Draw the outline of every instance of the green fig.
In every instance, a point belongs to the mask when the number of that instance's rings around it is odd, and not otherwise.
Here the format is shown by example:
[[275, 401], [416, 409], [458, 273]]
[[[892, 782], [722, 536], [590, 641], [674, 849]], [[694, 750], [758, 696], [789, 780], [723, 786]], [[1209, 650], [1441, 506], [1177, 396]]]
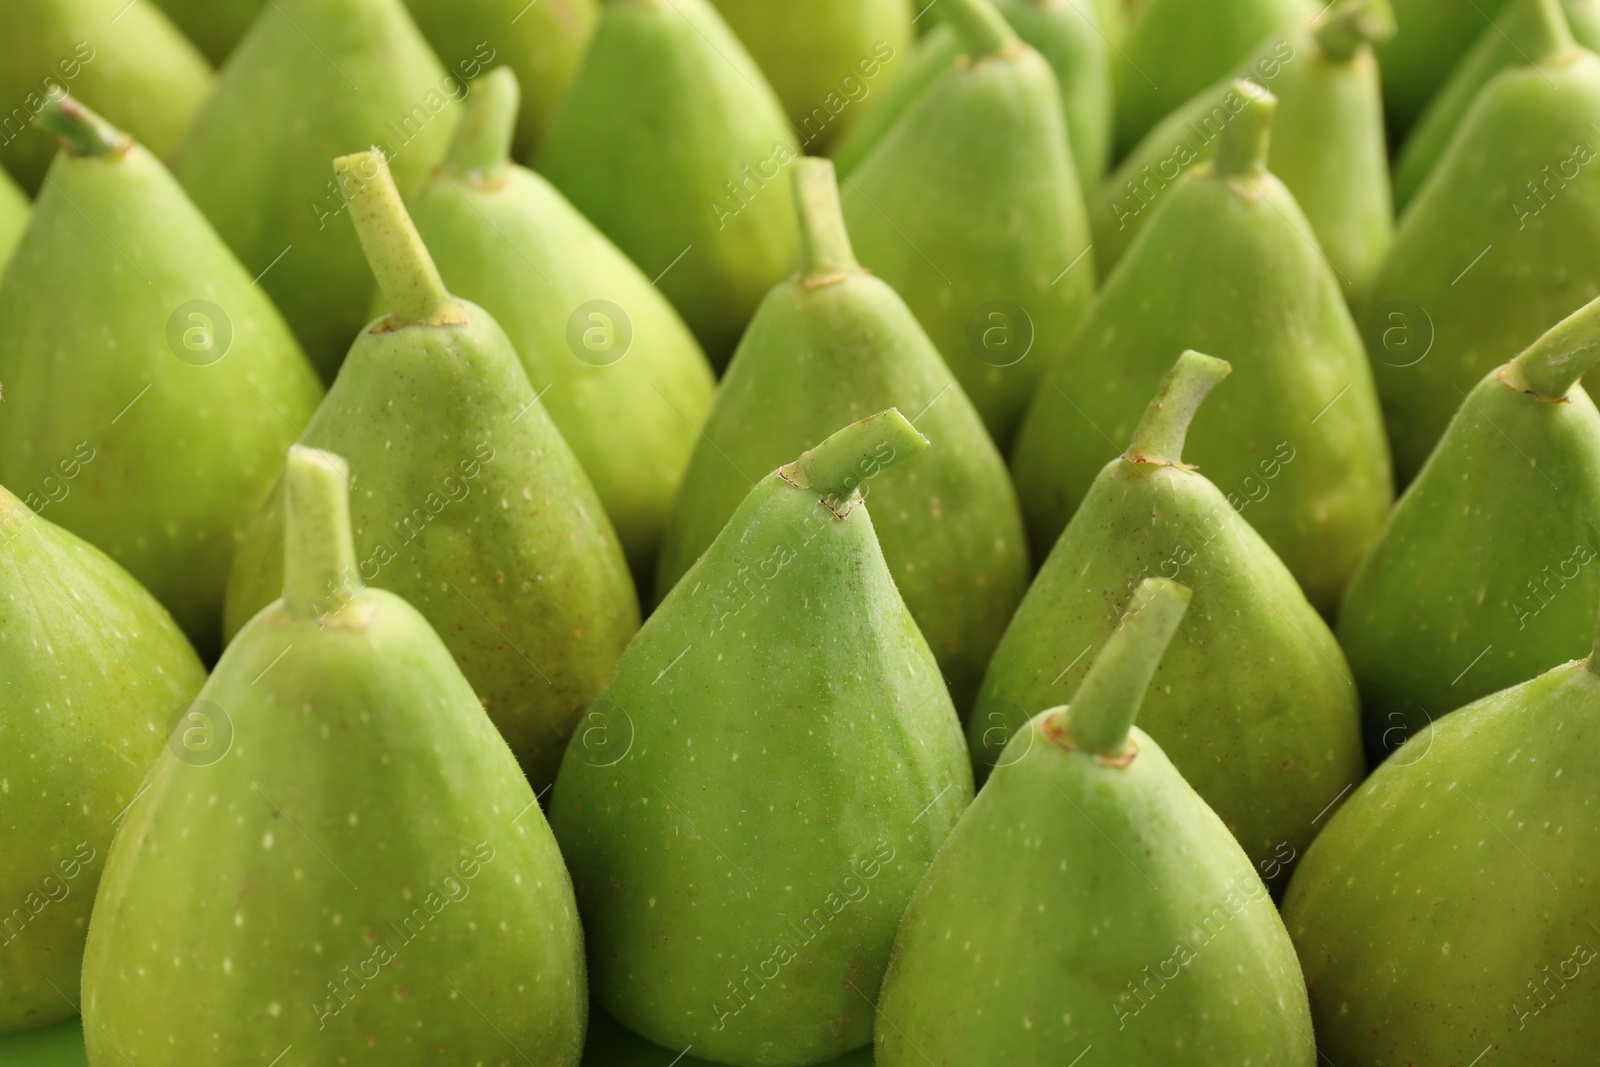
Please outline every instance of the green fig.
[[1314, 1022], [1325, 1061], [1340, 1064], [1493, 1064], [1521, 1067], [1592, 1062], [1600, 1028], [1600, 988], [1593, 982], [1600, 932], [1595, 886], [1600, 880], [1600, 823], [1594, 818], [1600, 767], [1600, 658], [1593, 650], [1586, 658], [1557, 666], [1529, 681], [1477, 701], [1424, 729], [1377, 769], [1329, 824], [1297, 870], [1284, 903], [1284, 918], [1304, 965]]
[[[1493, 23], [1485, 28], [1477, 43], [1461, 60], [1410, 131], [1395, 167], [1394, 191], [1397, 207], [1404, 209], [1430, 173], [1480, 91], [1498, 72], [1529, 61], [1525, 57], [1539, 47], [1539, 17], [1522, 4], [1516, 2], [1508, 6]], [[1560, 0], [1576, 42], [1592, 52], [1600, 45], [1600, 0]]]
[[1286, 33], [1328, 5], [1310, 0], [1145, 0], [1131, 24], [1112, 71], [1115, 108], [1115, 146], [1118, 157], [1128, 152], [1167, 115], [1228, 72], [1269, 36]]
[[[337, 159], [333, 169], [390, 311], [361, 333], [322, 406], [306, 426], [304, 442], [348, 457], [354, 480], [353, 522], [363, 581], [407, 598], [439, 633], [537, 787], [551, 782], [573, 725], [607, 680], [640, 621], [637, 598], [617, 538], [587, 478], [530, 385], [509, 339], [487, 311], [448, 292], [404, 207], [381, 153], [374, 151]], [[228, 588], [226, 633], [236, 634], [282, 584], [284, 504], [281, 478], [247, 529]]]
[[1117, 630], [1109, 636], [1070, 705], [1041, 712], [1009, 743], [1001, 764], [954, 829], [907, 908], [879, 1001], [875, 1064], [884, 1067], [932, 1063], [1061, 1067], [1095, 1049], [1095, 1060], [1125, 1067], [1214, 1067], [1220, 1063], [1314, 1065], [1316, 1058], [1299, 964], [1265, 887], [1227, 830], [1149, 736], [1132, 724], [1163, 654], [1190, 603], [1187, 587], [1161, 579], [1146, 579]]
[[943, 0], [939, 9], [956, 30], [970, 61], [946, 71], [845, 181], [844, 215], [860, 261], [900, 294], [926, 329], [1002, 449], [1006, 448], [1046, 367], [1052, 364], [1093, 298], [1095, 271], [1083, 201], [1077, 185], [1057, 84], [1047, 61], [1023, 42], [987, 0]]
[[[63, 143], [0, 289], [0, 373], [7, 413], [0, 420], [0, 481], [23, 493], [60, 481], [48, 517], [104, 550], [158, 597], [207, 659], [217, 651], [223, 594], [237, 541], [290, 444], [321, 398], [322, 388], [278, 312], [152, 153], [69, 98], [48, 103], [39, 118]], [[62, 482], [69, 462], [79, 475]]]
[[[582, 1067], [715, 1067], [711, 1062], [689, 1055], [687, 1050], [675, 1051], [656, 1046], [633, 1034], [614, 1021], [599, 1006], [591, 1005], [588, 1030]], [[872, 1067], [872, 1049], [868, 1046], [828, 1062], [824, 1067]]]
[[111, 847], [89, 927], [82, 990], [90, 1061], [218, 1065], [357, 1063], [389, 1067], [504, 1062], [509, 1046], [553, 1064], [576, 1064], [583, 1042], [586, 1000], [582, 936], [569, 878], [531, 788], [443, 643], [415, 608], [391, 593], [364, 586], [351, 533], [344, 463], [339, 457], [295, 445], [287, 461], [283, 595], [251, 620], [226, 651], [199, 697], [231, 726], [232, 748], [209, 765], [192, 765], [163, 751]]
[[[775, 3], [770, 0], [711, 0], [765, 74], [794, 127], [804, 132], [804, 148], [817, 155], [854, 121], [860, 109], [847, 106], [859, 96], [893, 83], [903, 72], [903, 64], [880, 65], [884, 59], [908, 54], [915, 38], [910, 0], [823, 0], [802, 5]], [[876, 62], [882, 75], [876, 86], [864, 78]]]
[[[1128, 438], [1176, 352], [1190, 346], [1227, 358], [1238, 372], [1228, 388], [1199, 415], [1188, 438], [1190, 456], [1237, 507], [1249, 506], [1248, 520], [1285, 563], [1317, 610], [1331, 616], [1345, 584], [1381, 527], [1392, 499], [1390, 471], [1370, 370], [1340, 288], [1291, 193], [1265, 167], [1274, 101], [1270, 93], [1243, 81], [1235, 84], [1241, 108], [1224, 130], [1216, 158], [1182, 176], [1108, 279], [1084, 324], [1037, 393], [1011, 458], [1035, 553], [1052, 546], [1105, 464]], [[1287, 453], [1295, 458], [1281, 480], [1263, 481], [1264, 465], [1284, 460]]]
[[523, 0], [405, 0], [420, 29], [449, 68], [466, 70], [498, 60], [513, 69], [524, 92], [523, 107], [516, 117], [515, 152], [519, 159], [531, 158], [565, 91], [578, 71], [599, 17], [600, 0], [545, 0], [536, 4]]
[[[11, 1067], [88, 1067], [81, 1021], [75, 1017], [51, 1026], [10, 1036], [0, 1036], [0, 1061]], [[870, 1063], [864, 1063], [861, 1067], [870, 1067]]]
[[567, 751], [551, 804], [551, 822], [572, 872], [589, 939], [592, 995], [616, 1019], [657, 1044], [743, 1067], [820, 1064], [870, 1042], [873, 1026], [872, 1000], [889, 959], [894, 929], [917, 882], [971, 795], [971, 774], [956, 715], [933, 656], [895, 589], [862, 497], [863, 480], [924, 449], [928, 442], [893, 408], [845, 428], [756, 484], [718, 538], [644, 625]]
[[178, 25], [215, 65], [221, 66], [244, 36], [261, 10], [267, 6], [268, 0], [153, 0], [157, 5]]
[[1507, 5], [1507, 0], [1391, 0], [1398, 31], [1394, 38], [1377, 48], [1389, 131], [1396, 139], [1405, 135], [1496, 15]]
[[0, 277], [4, 272], [5, 266], [26, 228], [31, 209], [31, 203], [27, 197], [4, 170], [0, 170]]
[[176, 172], [191, 197], [281, 309], [324, 379], [331, 382], [349, 345], [362, 328], [373, 282], [354, 234], [338, 217], [346, 208], [328, 174], [329, 159], [358, 147], [383, 147], [403, 187], [410, 189], [442, 158], [458, 113], [453, 104], [469, 92], [463, 82], [446, 74], [398, 0], [272, 0], [240, 44], [183, 143]]
[[31, 195], [37, 192], [56, 151], [54, 136], [30, 127], [48, 104], [69, 94], [98, 110], [162, 158], [169, 157], [211, 87], [214, 73], [204, 57], [157, 8], [124, 0], [17, 0], [0, 4], [0, 99], [8, 110], [0, 118], [0, 161]]
[[676, 312], [645, 275], [541, 176], [509, 162], [508, 152], [517, 110], [518, 82], [510, 68], [499, 68], [476, 83], [446, 162], [409, 196], [413, 218], [449, 289], [487, 310], [508, 334], [551, 419], [579, 459], [612, 522], [636, 577], [649, 581], [674, 498], [712, 400], [715, 380], [703, 352]]
[[873, 483], [874, 527], [901, 596], [931, 647], [958, 707], [968, 707], [995, 646], [1028, 586], [1030, 572], [1021, 513], [1004, 462], [973, 407], [909, 309], [890, 287], [857, 264], [841, 216], [833, 166], [824, 160], [807, 158], [793, 164], [803, 246], [801, 274], [777, 286], [760, 307], [730, 365], [675, 504], [657, 577], [657, 597], [663, 597], [719, 535], [758, 477], [824, 438], [834, 429], [892, 405], [917, 414], [919, 428], [938, 446], [929, 458], [885, 474]]
[[[1161, 682], [1145, 701], [1140, 720], [1193, 787], [1218, 814], [1269, 881], [1312, 842], [1320, 812], [1365, 774], [1357, 692], [1336, 639], [1275, 554], [1217, 486], [1181, 459], [1188, 425], [1211, 388], [1231, 370], [1223, 361], [1187, 351], [1169, 373], [1132, 435], [1127, 451], [1104, 467], [1040, 571], [994, 655], [967, 732], [980, 780], [1002, 756], [1006, 741], [1040, 711], [1063, 703], [1085, 680], [1095, 651], [1113, 634], [1123, 606], [1148, 573], [1180, 579], [1194, 591], [1193, 605], [1157, 676]], [[1260, 460], [1254, 483], [1268, 487], [1276, 477], [1293, 478], [1292, 450]]]
[[788, 182], [781, 170], [799, 154], [797, 140], [774, 93], [753, 60], [707, 0], [608, 0], [587, 58], [551, 123], [538, 158], [538, 169], [650, 276], [679, 310], [718, 369], [727, 362], [745, 326], [766, 291], [792, 270], [798, 242]]
[[[1112, 104], [1108, 48], [1093, 4], [1086, 0], [995, 0], [995, 5], [1025, 43], [1037, 50], [1050, 64], [1059, 84], [1071, 152], [1085, 197], [1092, 194], [1106, 170], [1110, 153]], [[840, 172], [847, 176], [923, 94], [960, 61], [965, 45], [948, 24], [941, 24], [927, 35], [907, 60], [909, 68], [875, 97], [869, 97], [857, 120], [832, 152]]]
[[[0, 896], [6, 911], [0, 914], [0, 1033], [42, 1026], [73, 1015], [85, 934], [96, 882], [121, 813], [134, 797], [176, 717], [206, 681], [201, 662], [165, 610], [135, 580], [100, 551], [44, 518], [0, 486], [0, 678], [4, 679], [0, 716]], [[80, 461], [74, 458], [44, 490], [69, 486]], [[13, 1063], [0, 1044], [0, 1062]]]
[[1336, 628], [1361, 690], [1369, 755], [1377, 762], [1433, 720], [1482, 696], [1527, 680], [1588, 648], [1594, 604], [1600, 595], [1600, 414], [1578, 379], [1600, 359], [1600, 299], [1561, 322], [1509, 363], [1489, 374], [1467, 395], [1434, 452], [1400, 501], [1348, 589]]
[[1462, 397], [1509, 353], [1521, 350], [1572, 309], [1600, 292], [1600, 142], [1593, 125], [1600, 117], [1600, 57], [1575, 45], [1558, 0], [1518, 0], [1533, 32], [1526, 53], [1534, 62], [1502, 71], [1481, 92], [1401, 219], [1392, 246], [1365, 297], [1361, 318], [1398, 472], [1402, 485], [1416, 475], [1444, 431]]
[[1393, 209], [1380, 87], [1371, 45], [1392, 35], [1394, 27], [1388, 0], [1339, 0], [1294, 32], [1267, 39], [1229, 78], [1197, 95], [1158, 124], [1122, 162], [1088, 204], [1098, 266], [1108, 273], [1155, 212], [1156, 206], [1186, 168], [1214, 157], [1222, 131], [1245, 105], [1233, 85], [1239, 76], [1271, 90], [1279, 98], [1268, 165], [1294, 197], [1350, 300], [1359, 294], [1382, 260], [1393, 234]]

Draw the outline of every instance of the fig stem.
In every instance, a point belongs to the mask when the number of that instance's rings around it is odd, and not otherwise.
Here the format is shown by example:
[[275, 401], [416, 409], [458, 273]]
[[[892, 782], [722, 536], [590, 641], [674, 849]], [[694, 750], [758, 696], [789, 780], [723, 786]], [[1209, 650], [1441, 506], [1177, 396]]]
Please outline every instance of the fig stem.
[[1125, 752], [1129, 734], [1154, 674], [1188, 608], [1192, 594], [1188, 587], [1165, 579], [1153, 578], [1142, 581], [1119, 625], [1096, 658], [1067, 709], [1073, 746], [1094, 755], [1117, 757]]
[[1532, 62], [1539, 63], [1574, 48], [1575, 42], [1568, 20], [1559, 0], [1519, 0], [1521, 11], [1527, 30], [1527, 42]]
[[1216, 159], [1216, 171], [1221, 177], [1244, 176], [1258, 176], [1266, 172], [1272, 120], [1279, 102], [1271, 92], [1249, 80], [1239, 79], [1233, 83], [1233, 91], [1244, 99], [1244, 106], [1221, 132]]
[[320, 618], [337, 611], [361, 585], [351, 531], [348, 497], [348, 468], [345, 459], [332, 453], [297, 445], [291, 446], [285, 469], [285, 543], [283, 600], [288, 611], [296, 618]]
[[861, 268], [854, 254], [844, 221], [834, 165], [831, 160], [805, 156], [794, 163], [794, 181], [802, 242], [802, 274], [812, 276], [859, 272]]
[[32, 121], [35, 125], [57, 137], [64, 149], [75, 157], [101, 157], [125, 151], [132, 143], [131, 137], [70, 97], [64, 96], [59, 98], [50, 98]]
[[381, 151], [375, 149], [334, 159], [334, 168], [366, 257], [390, 311], [390, 318], [402, 324], [440, 325], [465, 319], [459, 302], [448, 291], [405, 206]]
[[929, 447], [929, 443], [896, 408], [889, 408], [838, 431], [791, 463], [779, 469], [779, 475], [799, 487], [822, 492], [824, 496], [843, 500], [851, 497], [865, 480], [895, 464], [918, 454]]
[[1187, 433], [1197, 411], [1215, 386], [1231, 373], [1231, 363], [1191, 350], [1185, 350], [1167, 374], [1137, 425], [1123, 458], [1131, 462], [1180, 466]]
[[973, 61], [998, 53], [1016, 45], [1019, 39], [1012, 27], [989, 0], [939, 0], [939, 9], [945, 22], [950, 25], [961, 41], [965, 54]]
[[1545, 400], [1557, 401], [1565, 397], [1586, 373], [1600, 361], [1600, 298], [1596, 298], [1552, 327], [1509, 363], [1500, 374], [1501, 381], [1510, 387], [1532, 393]]
[[1397, 23], [1389, 0], [1338, 0], [1314, 21], [1314, 33], [1320, 49], [1330, 59], [1340, 62], [1349, 62], [1362, 47], [1383, 44], [1395, 35]]
[[512, 68], [501, 66], [471, 83], [460, 122], [454, 134], [446, 159], [448, 167], [464, 174], [477, 174], [493, 178], [509, 164], [520, 101], [520, 86]]

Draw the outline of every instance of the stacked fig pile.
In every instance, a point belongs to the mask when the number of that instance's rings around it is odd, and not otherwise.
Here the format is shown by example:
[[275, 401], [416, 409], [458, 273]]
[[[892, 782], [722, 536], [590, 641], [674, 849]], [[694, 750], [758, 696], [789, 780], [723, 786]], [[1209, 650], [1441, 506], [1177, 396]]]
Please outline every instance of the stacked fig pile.
[[1591, 1067], [1600, 1038], [1600, 413], [1584, 387], [1600, 368], [1600, 0], [8, 0], [0, 20], [0, 1067], [673, 1067], [1314, 1067]]

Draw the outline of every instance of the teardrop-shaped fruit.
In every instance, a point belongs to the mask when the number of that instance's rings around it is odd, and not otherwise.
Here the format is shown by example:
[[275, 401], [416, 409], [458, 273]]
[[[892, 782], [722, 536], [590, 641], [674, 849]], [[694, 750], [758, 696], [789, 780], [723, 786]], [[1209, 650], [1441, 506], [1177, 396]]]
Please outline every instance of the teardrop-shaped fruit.
[[1377, 49], [1390, 134], [1397, 139], [1405, 136], [1426, 106], [1443, 87], [1462, 57], [1466, 55], [1497, 14], [1507, 5], [1505, 0], [1391, 0], [1399, 30], [1394, 38]]
[[[1319, 813], [1365, 774], [1357, 694], [1343, 652], [1282, 563], [1235, 507], [1249, 502], [1230, 498], [1181, 458], [1187, 426], [1212, 386], [1230, 371], [1225, 362], [1187, 351], [1170, 372], [1135, 431], [1128, 449], [1103, 469], [1036, 578], [992, 660], [967, 731], [980, 779], [1031, 717], [1072, 697], [1144, 576], [1178, 579], [1194, 590], [1194, 601], [1141, 712], [1141, 721], [1193, 787], [1219, 815], [1270, 883], [1313, 838]], [[1293, 445], [1260, 459], [1252, 484], [1268, 487], [1294, 476]]]
[[1190, 598], [1186, 586], [1148, 578], [1068, 706], [1040, 713], [1011, 741], [995, 773], [957, 825], [917, 890], [896, 938], [894, 957], [879, 1000], [875, 1063], [882, 1067], [932, 1063], [1061, 1067], [1087, 1054], [1124, 1067], [1213, 1067], [1222, 1063], [1312, 1066], [1316, 1061], [1300, 967], [1265, 887], [1218, 818], [1133, 720]]
[[205, 59], [156, 7], [120, 0], [19, 0], [0, 4], [0, 100], [4, 100], [3, 130], [0, 134], [0, 161], [30, 193], [36, 193], [56, 151], [55, 137], [29, 125], [49, 104], [69, 94], [104, 114], [108, 120], [126, 129], [157, 156], [169, 157], [212, 86], [213, 72]]
[[[1528, 62], [1531, 51], [1539, 48], [1539, 18], [1523, 4], [1515, 3], [1508, 5], [1492, 25], [1486, 26], [1474, 47], [1462, 58], [1408, 135], [1395, 168], [1394, 190], [1397, 207], [1403, 210], [1429, 175], [1479, 93], [1502, 70]], [[1560, 0], [1576, 42], [1593, 52], [1600, 44], [1600, 0]]]
[[1228, 72], [1271, 35], [1287, 33], [1326, 6], [1311, 0], [1145, 0], [1132, 22], [1113, 68], [1116, 154], [1123, 155], [1167, 115]]
[[86, 1034], [93, 1063], [267, 1064], [291, 1047], [304, 1055], [284, 1062], [380, 1063], [400, 1066], [502, 1062], [510, 1045], [551, 1063], [576, 1063], [582, 1046], [586, 1005], [582, 936], [569, 879], [532, 790], [445, 646], [419, 613], [394, 594], [363, 586], [351, 531], [344, 462], [337, 456], [295, 446], [286, 465], [284, 595], [256, 616], [230, 645], [200, 695], [232, 729], [232, 749], [205, 767], [163, 752], [112, 844], [90, 925], [82, 985]]
[[[854, 104], [901, 76], [915, 39], [911, 0], [818, 0], [802, 5], [774, 3], [769, 0], [712, 0], [724, 19], [764, 72], [808, 152], [819, 155], [861, 112]], [[880, 77], [868, 80], [865, 75], [873, 61], [880, 65]], [[882, 65], [883, 56], [894, 57], [886, 67]]]
[[412, 188], [444, 154], [466, 85], [441, 67], [399, 0], [272, 0], [240, 44], [181, 147], [176, 173], [192, 198], [281, 309], [324, 379], [331, 382], [347, 349], [364, 324], [373, 281], [353, 231], [339, 217], [346, 207], [329, 173], [329, 160], [353, 149], [376, 145], [385, 151], [403, 188]]
[[523, 107], [517, 117], [515, 148], [517, 158], [531, 158], [558, 104], [580, 66], [599, 17], [600, 0], [544, 0], [535, 4], [524, 0], [404, 0], [422, 31], [446, 67], [472, 79], [495, 62], [507, 66], [515, 73], [524, 93]]
[[[640, 619], [637, 598], [613, 529], [582, 469], [538, 400], [509, 340], [488, 312], [447, 292], [403, 205], [382, 155], [374, 150], [334, 161], [342, 192], [391, 312], [362, 331], [326, 400], [306, 427], [304, 441], [348, 457], [353, 475], [353, 520], [362, 580], [405, 597], [437, 630], [532, 780], [541, 788], [553, 780], [568, 734], [610, 675]], [[227, 633], [236, 633], [282, 586], [284, 516], [281, 480], [250, 524], [228, 586]]]
[[31, 209], [30, 201], [5, 170], [0, 170], [0, 275], [2, 275], [12, 253], [26, 228]]
[[1597, 299], [1557, 325], [1514, 360], [1486, 376], [1464, 400], [1440, 443], [1398, 505], [1346, 594], [1337, 629], [1361, 690], [1369, 755], [1379, 760], [1433, 721], [1468, 702], [1531, 678], [1588, 648], [1594, 603], [1600, 600], [1600, 413], [1577, 379], [1600, 359], [1600, 303]]
[[[597, 1004], [591, 1006], [582, 1067], [716, 1067], [711, 1062], [689, 1055], [687, 1050], [670, 1050], [654, 1045], [635, 1035], [609, 1017]], [[868, 1046], [827, 1062], [823, 1067], [872, 1067], [872, 1048]]]
[[5, 415], [0, 420], [0, 481], [25, 497], [36, 492], [49, 503], [49, 518], [101, 548], [155, 594], [208, 659], [217, 650], [224, 587], [239, 537], [290, 445], [317, 405], [322, 388], [279, 314], [154, 155], [69, 98], [49, 103], [40, 118], [63, 143], [0, 289], [0, 380], [4, 385]]
[[153, 0], [156, 4], [178, 25], [215, 65], [220, 66], [235, 48], [261, 10], [268, 5], [268, 0]]
[[717, 367], [725, 364], [764, 293], [793, 269], [798, 241], [786, 165], [799, 155], [797, 140], [774, 93], [753, 60], [707, 0], [608, 0], [586, 59], [550, 125], [537, 168], [650, 276], [680, 311]]
[[[1060, 88], [1070, 147], [1085, 197], [1092, 194], [1106, 170], [1110, 154], [1112, 103], [1108, 46], [1093, 6], [1076, 0], [995, 0], [995, 5], [1025, 43], [1037, 50], [1050, 64]], [[895, 61], [907, 65], [894, 82], [865, 99], [860, 115], [833, 152], [839, 171], [847, 176], [912, 106], [958, 62], [966, 49], [961, 39], [949, 25], [940, 23], [913, 49]]]
[[938, 10], [955, 28], [968, 57], [928, 90], [847, 179], [843, 193], [845, 216], [860, 262], [900, 294], [925, 328], [1002, 448], [1007, 447], [1045, 369], [1054, 362], [1093, 298], [1095, 274], [1085, 210], [1076, 179], [1056, 80], [1046, 60], [1023, 42], [987, 0], [943, 0]]
[[872, 1040], [874, 996], [889, 958], [894, 930], [914, 887], [972, 793], [971, 773], [955, 712], [931, 652], [896, 591], [861, 494], [864, 480], [928, 446], [900, 413], [892, 409], [853, 424], [758, 482], [718, 538], [645, 624], [568, 749], [552, 800], [551, 821], [572, 871], [591, 947], [592, 995], [621, 1022], [658, 1044], [737, 1066], [823, 1063]]
[[[76, 1016], [60, 1023], [36, 1030], [0, 1037], [0, 1061], [11, 1067], [88, 1067], [88, 1063], [80, 1020]], [[870, 1060], [861, 1066], [870, 1067]]]
[[1524, 49], [1533, 62], [1501, 72], [1480, 93], [1441, 158], [1402, 216], [1392, 247], [1368, 291], [1360, 317], [1386, 419], [1397, 474], [1402, 484], [1415, 476], [1441, 436], [1463, 396], [1510, 353], [1522, 350], [1562, 317], [1600, 291], [1600, 138], [1593, 125], [1600, 120], [1600, 57], [1575, 45], [1558, 0], [1519, 0], [1539, 43]]
[[644, 583], [652, 575], [668, 516], [716, 386], [704, 353], [675, 311], [645, 275], [543, 178], [507, 159], [517, 108], [517, 79], [509, 68], [499, 68], [476, 83], [446, 162], [409, 196], [413, 218], [449, 289], [487, 310], [511, 339], [546, 410], [583, 466], [611, 520], [635, 575]]
[[[1238, 82], [1239, 111], [1223, 131], [1217, 157], [1182, 176], [1110, 277], [1081, 329], [1038, 391], [1013, 453], [1013, 470], [1036, 553], [1053, 544], [1107, 460], [1119, 453], [1177, 352], [1190, 346], [1230, 360], [1236, 373], [1228, 388], [1200, 413], [1188, 437], [1188, 453], [1289, 567], [1315, 607], [1331, 615], [1345, 584], [1381, 527], [1393, 495], [1381, 419], [1361, 341], [1336, 279], [1311, 235], [1309, 223], [1284, 185], [1264, 167], [1274, 99], [1256, 86]], [[1280, 477], [1264, 479], [1265, 466], [1288, 457]]]
[[[1268, 38], [1237, 68], [1236, 75], [1269, 89], [1279, 99], [1268, 164], [1301, 207], [1322, 250], [1351, 300], [1361, 293], [1388, 249], [1394, 224], [1380, 85], [1371, 46], [1391, 36], [1395, 27], [1388, 0], [1340, 0], [1293, 32]], [[1097, 264], [1108, 273], [1151, 217], [1182, 171], [1215, 155], [1223, 131], [1245, 105], [1230, 78], [1205, 90], [1159, 123], [1120, 164], [1089, 204]]]
[[1488, 697], [1428, 726], [1380, 766], [1323, 831], [1289, 885], [1283, 916], [1303, 960], [1320, 1048], [1327, 1062], [1343, 1064], [1503, 1064], [1520, 1067], [1589, 1062], [1600, 1033], [1600, 987], [1592, 980], [1600, 959], [1600, 911], [1594, 891], [1600, 878], [1600, 684], [1594, 652]]
[[809, 157], [794, 164], [804, 249], [802, 273], [775, 288], [759, 309], [725, 377], [673, 512], [655, 588], [664, 596], [718, 536], [761, 474], [826, 438], [832, 430], [892, 405], [911, 412], [936, 449], [919, 463], [888, 472], [872, 484], [873, 523], [896, 585], [939, 662], [958, 708], [968, 707], [996, 644], [1028, 586], [1030, 574], [1021, 514], [1005, 465], [976, 412], [908, 308], [889, 286], [857, 265], [842, 221], [832, 165]]
[[[47, 499], [25, 503], [0, 487], [0, 679], [4, 680], [0, 734], [0, 902], [0, 1033], [37, 1027], [74, 1015], [84, 936], [94, 891], [120, 815], [135, 795], [175, 719], [206, 680], [201, 662], [164, 609], [127, 573], [90, 545], [29, 509], [50, 506]], [[93, 449], [65, 460], [55, 484], [69, 486], [82, 464], [97, 458]], [[9, 1051], [0, 1047], [0, 1062], [13, 1063]]]

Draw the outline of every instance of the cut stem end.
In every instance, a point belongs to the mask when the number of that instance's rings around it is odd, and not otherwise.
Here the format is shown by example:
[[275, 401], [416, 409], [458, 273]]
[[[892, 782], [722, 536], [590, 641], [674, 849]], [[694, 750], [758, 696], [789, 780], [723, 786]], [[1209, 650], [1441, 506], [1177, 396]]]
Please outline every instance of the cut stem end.
[[348, 503], [348, 466], [341, 456], [298, 445], [290, 448], [284, 475], [285, 513], [284, 603], [291, 616], [302, 619], [325, 619], [339, 614], [362, 585], [356, 565]]
[[1215, 165], [1217, 173], [1223, 177], [1260, 175], [1266, 171], [1272, 120], [1278, 105], [1277, 98], [1269, 91], [1248, 79], [1238, 79], [1233, 84], [1233, 93], [1242, 99], [1242, 106], [1220, 135]]
[[404, 325], [446, 325], [465, 321], [465, 313], [459, 301], [449, 293], [405, 206], [381, 151], [375, 149], [335, 159], [333, 167], [367, 258], [394, 321]]
[[520, 87], [515, 74], [509, 67], [498, 67], [471, 84], [460, 122], [454, 134], [446, 159], [447, 166], [463, 175], [493, 179], [509, 165], [520, 101]]
[[1600, 359], [1600, 299], [1598, 297], [1555, 325], [1502, 369], [1498, 375], [1501, 382], [1511, 388], [1530, 393], [1549, 402], [1561, 401]]
[[1188, 430], [1196, 413], [1213, 388], [1231, 373], [1231, 363], [1188, 349], [1181, 355], [1162, 383], [1136, 428], [1123, 458], [1132, 463], [1183, 466], [1182, 456]]
[[1075, 748], [1112, 761], [1124, 755], [1129, 742], [1129, 735], [1154, 674], [1188, 608], [1192, 594], [1190, 588], [1165, 579], [1144, 579], [1118, 626], [1100, 652], [1067, 709], [1070, 733]]
[[861, 268], [854, 254], [843, 217], [834, 164], [830, 160], [805, 156], [794, 163], [794, 180], [802, 243], [802, 274], [811, 277], [859, 272]]
[[885, 469], [918, 454], [929, 447], [929, 443], [896, 408], [890, 408], [840, 430], [776, 473], [799, 488], [819, 492], [826, 498], [843, 501], [851, 500], [865, 481]]
[[57, 137], [63, 148], [72, 155], [80, 157], [102, 157], [122, 154], [132, 146], [133, 138], [69, 96], [50, 97], [33, 120], [35, 125]]

